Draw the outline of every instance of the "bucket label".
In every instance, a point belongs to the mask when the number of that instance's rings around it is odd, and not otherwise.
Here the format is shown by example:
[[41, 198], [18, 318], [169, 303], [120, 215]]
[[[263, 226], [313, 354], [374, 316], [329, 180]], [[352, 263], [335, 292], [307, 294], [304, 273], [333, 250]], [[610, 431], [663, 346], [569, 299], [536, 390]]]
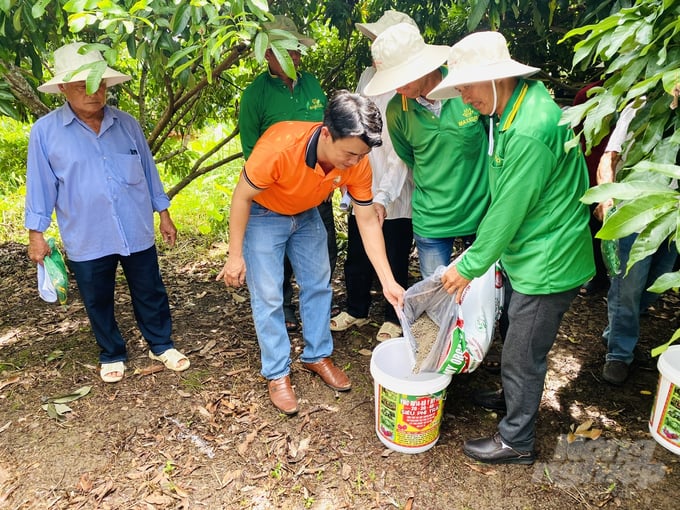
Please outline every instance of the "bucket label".
[[377, 417], [378, 423], [378, 430], [382, 437], [393, 444], [405, 447], [422, 447], [435, 442], [439, 436], [439, 429], [442, 417], [445, 394], [445, 389], [429, 395], [411, 396], [392, 391], [380, 385]]
[[[659, 419], [656, 431], [664, 440], [673, 445], [680, 448], [680, 387], [671, 383], [668, 392], [663, 401], [659, 401], [659, 391], [662, 390], [661, 378], [660, 377], [659, 386], [657, 393], [657, 402], [663, 403], [664, 407]], [[652, 412], [652, 418], [653, 420], [655, 410], [653, 407]]]

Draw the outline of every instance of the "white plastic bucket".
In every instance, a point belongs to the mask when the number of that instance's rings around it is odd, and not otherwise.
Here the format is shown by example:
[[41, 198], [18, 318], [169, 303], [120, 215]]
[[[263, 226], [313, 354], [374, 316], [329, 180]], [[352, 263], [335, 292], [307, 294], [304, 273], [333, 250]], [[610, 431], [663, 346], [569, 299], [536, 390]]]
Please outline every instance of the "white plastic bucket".
[[662, 446], [676, 454], [680, 455], [680, 345], [669, 347], [659, 358], [657, 366], [660, 373], [655, 402], [652, 409], [649, 425], [650, 432], [656, 441]]
[[395, 338], [379, 344], [374, 350], [371, 358], [370, 371], [374, 380], [375, 398], [375, 415], [376, 433], [379, 439], [389, 448], [402, 453], [419, 453], [430, 449], [438, 441], [446, 391], [452, 376], [435, 373], [424, 373], [414, 374], [412, 370], [414, 362], [408, 341], [404, 338]]

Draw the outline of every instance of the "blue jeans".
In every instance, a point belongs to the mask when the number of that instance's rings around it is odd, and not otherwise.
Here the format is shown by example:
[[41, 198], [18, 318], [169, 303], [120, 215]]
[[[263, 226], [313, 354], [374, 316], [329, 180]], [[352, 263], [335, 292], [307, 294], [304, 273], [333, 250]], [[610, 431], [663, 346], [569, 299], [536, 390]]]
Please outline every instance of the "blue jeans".
[[107, 363], [127, 360], [126, 344], [118, 327], [114, 314], [114, 293], [116, 282], [116, 274], [118, 263], [122, 266], [130, 292], [133, 309], [137, 324], [151, 351], [158, 355], [173, 347], [171, 336], [172, 323], [167, 293], [160, 274], [156, 248], [153, 246], [149, 249], [126, 256], [111, 255], [92, 260], [79, 262], [69, 261], [69, 267], [75, 278], [96, 340], [100, 348], [99, 362]]
[[329, 325], [332, 292], [330, 285], [330, 270], [327, 245], [326, 230], [316, 207], [293, 216], [280, 215], [253, 202], [244, 240], [244, 257], [247, 269], [246, 277], [251, 299], [251, 307], [261, 355], [261, 374], [268, 379], [276, 379], [290, 374], [291, 346], [285, 324], [282, 291], [284, 254], [290, 260], [299, 288], [300, 311], [304, 343], [304, 348], [300, 358], [302, 362], [312, 363], [332, 355], [333, 343]]
[[640, 332], [640, 313], [644, 312], [660, 295], [646, 291], [659, 276], [672, 270], [678, 253], [674, 242], [670, 247], [667, 240], [663, 242], [655, 253], [636, 263], [625, 277], [624, 276], [631, 248], [638, 234], [633, 234], [619, 240], [619, 254], [622, 270], [621, 276], [611, 278], [611, 283], [607, 298], [608, 306], [608, 325], [602, 335], [608, 346], [607, 361], [617, 360], [630, 364], [634, 358], [634, 349], [638, 341]]
[[[437, 268], [442, 265], [446, 266], [450, 264], [456, 237], [438, 238], [425, 238], [414, 233], [414, 239], [417, 247], [421, 277], [424, 279], [433, 274]], [[471, 235], [458, 237], [463, 240], [464, 248], [468, 248], [474, 240], [475, 236]]]

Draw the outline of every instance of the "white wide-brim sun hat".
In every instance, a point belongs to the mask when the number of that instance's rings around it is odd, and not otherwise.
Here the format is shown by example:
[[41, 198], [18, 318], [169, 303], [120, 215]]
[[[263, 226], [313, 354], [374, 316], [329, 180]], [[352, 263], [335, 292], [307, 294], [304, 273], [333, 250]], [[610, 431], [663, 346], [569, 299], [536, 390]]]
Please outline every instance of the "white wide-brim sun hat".
[[408, 15], [399, 11], [393, 10], [386, 10], [382, 16], [377, 21], [370, 23], [355, 23], [357, 30], [373, 41], [380, 34], [390, 27], [400, 23], [405, 23], [410, 24], [415, 27], [417, 27], [416, 22]]
[[371, 50], [376, 73], [364, 89], [364, 94], [368, 96], [375, 96], [394, 90], [420, 78], [433, 71], [445, 63], [450, 50], [449, 46], [426, 44], [423, 39], [417, 27], [407, 23], [397, 23], [378, 35], [371, 46]]
[[472, 83], [484, 82], [513, 77], [527, 77], [541, 70], [513, 60], [510, 56], [506, 40], [503, 35], [497, 32], [486, 31], [470, 34], [451, 47], [448, 59], [448, 75], [426, 96], [431, 99], [442, 99], [456, 97], [461, 94], [456, 87]]
[[[54, 51], [54, 77], [38, 87], [39, 91], [45, 93], [60, 93], [59, 85], [73, 82], [84, 81], [92, 70], [91, 66], [72, 75], [70, 74], [84, 66], [95, 64], [104, 60], [100, 52], [96, 50], [89, 51], [83, 54], [78, 51], [86, 44], [82, 42], [75, 42], [63, 46]], [[121, 73], [107, 66], [100, 78], [104, 81], [107, 88], [130, 80], [131, 76]]]

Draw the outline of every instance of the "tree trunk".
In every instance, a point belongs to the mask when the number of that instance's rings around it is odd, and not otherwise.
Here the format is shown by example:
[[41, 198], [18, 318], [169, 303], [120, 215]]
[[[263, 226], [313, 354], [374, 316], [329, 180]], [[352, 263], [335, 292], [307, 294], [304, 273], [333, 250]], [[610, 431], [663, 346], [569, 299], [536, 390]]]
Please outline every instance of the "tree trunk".
[[23, 75], [21, 69], [10, 63], [4, 60], [0, 63], [7, 71], [4, 76], [13, 94], [22, 105], [36, 118], [38, 118], [48, 113], [50, 110], [40, 99]]

